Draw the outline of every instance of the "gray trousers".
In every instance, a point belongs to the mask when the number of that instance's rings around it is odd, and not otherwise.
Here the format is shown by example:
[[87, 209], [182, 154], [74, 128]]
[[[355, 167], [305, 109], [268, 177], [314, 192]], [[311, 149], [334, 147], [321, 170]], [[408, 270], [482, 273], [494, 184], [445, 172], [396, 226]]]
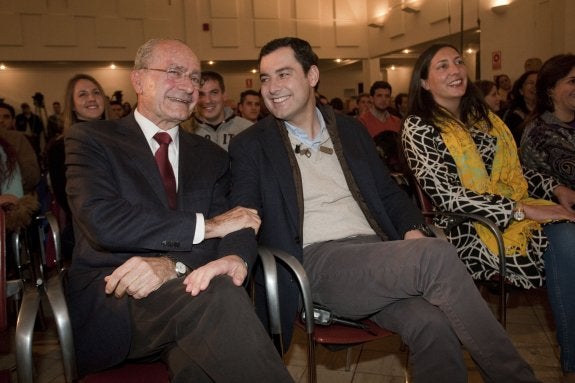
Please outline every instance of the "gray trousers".
[[182, 277], [169, 281], [156, 291], [142, 300], [130, 299], [130, 309], [132, 316], [132, 343], [128, 359], [163, 359], [168, 365], [172, 383], [200, 382], [293, 382], [278, 353], [257, 316], [245, 289], [235, 286], [228, 276], [220, 276], [212, 280], [207, 290], [194, 297], [185, 292]]
[[432, 238], [383, 242], [376, 237], [368, 236], [314, 244], [304, 248], [304, 267], [309, 277], [314, 301], [330, 308], [335, 314], [349, 318], [369, 317], [379, 325], [399, 334], [409, 347], [413, 381], [417, 383], [428, 382], [467, 382], [467, 371], [461, 348], [462, 343], [479, 368], [485, 381], [503, 383], [537, 381], [530, 367], [517, 352], [503, 328], [494, 317], [459, 258], [454, 247], [444, 240]]

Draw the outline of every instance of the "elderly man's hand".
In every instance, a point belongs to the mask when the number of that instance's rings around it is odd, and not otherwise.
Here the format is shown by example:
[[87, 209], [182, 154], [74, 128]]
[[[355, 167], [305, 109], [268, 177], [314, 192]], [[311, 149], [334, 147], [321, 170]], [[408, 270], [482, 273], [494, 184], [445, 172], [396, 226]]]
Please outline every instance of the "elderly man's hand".
[[142, 257], [136, 256], [131, 258], [123, 264], [117, 268], [109, 275], [105, 277], [106, 285], [105, 290], [106, 294], [113, 294], [118, 298], [122, 298], [126, 293], [136, 299], [146, 298], [152, 292], [156, 290], [167, 281], [176, 277], [173, 261], [166, 257]]
[[247, 276], [248, 270], [244, 261], [238, 255], [229, 255], [211, 262], [199, 268], [194, 270], [185, 278], [183, 283], [186, 285], [186, 291], [195, 296], [207, 289], [211, 280], [215, 277], [221, 275], [227, 275], [231, 277], [235, 286], [241, 286]]
[[224, 213], [205, 221], [205, 238], [221, 238], [230, 233], [246, 228], [252, 228], [257, 233], [261, 224], [261, 220], [256, 210], [238, 206]]

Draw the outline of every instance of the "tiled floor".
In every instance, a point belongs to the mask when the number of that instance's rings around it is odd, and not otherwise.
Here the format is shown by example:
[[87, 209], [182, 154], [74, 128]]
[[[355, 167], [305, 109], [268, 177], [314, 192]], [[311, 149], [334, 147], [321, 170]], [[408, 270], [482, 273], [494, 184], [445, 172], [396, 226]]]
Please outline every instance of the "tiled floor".
[[[558, 357], [558, 349], [544, 290], [513, 292], [510, 299], [507, 330], [513, 342], [525, 359], [530, 363], [539, 379], [545, 383], [560, 382], [561, 375]], [[320, 346], [316, 349], [318, 382], [341, 383], [369, 383], [373, 382], [396, 383], [406, 383], [407, 352], [400, 350], [401, 343], [399, 337], [393, 336], [380, 341], [376, 341], [352, 348], [352, 361], [350, 370], [345, 372], [346, 351], [332, 352]], [[35, 333], [34, 352], [38, 383], [64, 383], [62, 371], [61, 358], [55, 331], [51, 325], [46, 331]], [[297, 328], [291, 349], [284, 359], [296, 383], [307, 382], [305, 334]], [[471, 359], [467, 357], [470, 383], [483, 382]], [[0, 369], [15, 368], [14, 354], [0, 355]], [[13, 372], [13, 382], [17, 382], [16, 371]], [[495, 300], [495, 296], [489, 296], [489, 300]]]

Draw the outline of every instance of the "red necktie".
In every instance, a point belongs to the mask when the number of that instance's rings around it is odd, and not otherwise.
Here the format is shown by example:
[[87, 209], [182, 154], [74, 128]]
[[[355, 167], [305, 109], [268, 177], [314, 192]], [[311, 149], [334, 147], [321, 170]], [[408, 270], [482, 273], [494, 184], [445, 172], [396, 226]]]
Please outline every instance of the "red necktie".
[[158, 132], [153, 137], [160, 145], [159, 149], [155, 152], [155, 157], [162, 179], [167, 196], [170, 209], [175, 210], [177, 205], [176, 200], [177, 191], [176, 190], [176, 182], [172, 166], [169, 160], [168, 151], [169, 144], [172, 140], [170, 135], [165, 132]]

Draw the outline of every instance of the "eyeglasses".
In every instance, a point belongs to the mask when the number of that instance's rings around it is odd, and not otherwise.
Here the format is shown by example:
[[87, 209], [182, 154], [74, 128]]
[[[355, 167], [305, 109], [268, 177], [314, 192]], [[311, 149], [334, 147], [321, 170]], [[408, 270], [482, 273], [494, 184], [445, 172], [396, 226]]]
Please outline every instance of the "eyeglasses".
[[166, 74], [167, 79], [172, 80], [178, 82], [183, 82], [184, 78], [188, 78], [192, 83], [195, 88], [199, 88], [204, 85], [205, 80], [201, 78], [198, 74], [186, 74], [185, 72], [175, 69], [169, 69], [147, 68], [142, 68], [142, 69], [155, 71], [167, 73]]

